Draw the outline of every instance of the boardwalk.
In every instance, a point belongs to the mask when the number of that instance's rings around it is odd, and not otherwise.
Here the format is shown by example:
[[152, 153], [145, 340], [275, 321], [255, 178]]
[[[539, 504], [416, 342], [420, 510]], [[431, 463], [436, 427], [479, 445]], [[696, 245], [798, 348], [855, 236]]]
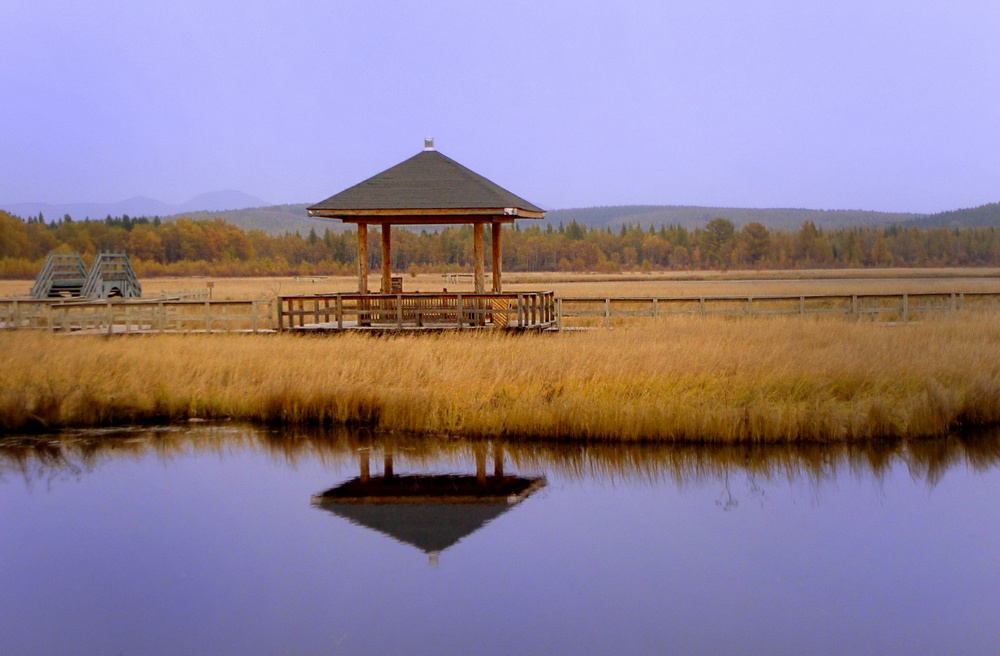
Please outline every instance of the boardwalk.
[[500, 294], [451, 293], [375, 294], [337, 294], [280, 296], [273, 300], [161, 299], [144, 300], [26, 299], [0, 299], [0, 329], [41, 330], [62, 334], [247, 333], [301, 332], [372, 332], [474, 330], [547, 331], [607, 327], [670, 316], [692, 316], [761, 317], [787, 315], [814, 316], [839, 316], [849, 320], [903, 322], [962, 312], [1000, 312], [1000, 292], [954, 292], [887, 294], [736, 295], [649, 297], [556, 297], [553, 292], [513, 292]]

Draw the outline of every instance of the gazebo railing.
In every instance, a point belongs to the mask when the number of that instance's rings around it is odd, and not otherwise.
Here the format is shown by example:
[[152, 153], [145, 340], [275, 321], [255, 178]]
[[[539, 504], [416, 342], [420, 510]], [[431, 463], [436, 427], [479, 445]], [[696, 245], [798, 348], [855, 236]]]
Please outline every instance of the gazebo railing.
[[331, 294], [327, 295], [281, 296], [278, 300], [278, 330], [409, 329], [456, 329], [479, 328], [543, 329], [554, 325], [556, 321], [554, 292], [477, 293]]

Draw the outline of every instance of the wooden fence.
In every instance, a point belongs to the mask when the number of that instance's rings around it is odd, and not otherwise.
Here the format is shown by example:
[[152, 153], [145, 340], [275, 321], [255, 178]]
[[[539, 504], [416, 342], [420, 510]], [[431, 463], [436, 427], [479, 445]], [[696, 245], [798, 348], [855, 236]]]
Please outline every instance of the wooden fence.
[[555, 300], [553, 292], [524, 292], [499, 294], [449, 293], [347, 294], [284, 296], [278, 298], [278, 330], [322, 331], [327, 330], [430, 330], [483, 328], [546, 329], [555, 325]]
[[0, 329], [37, 329], [60, 333], [105, 334], [146, 333], [210, 333], [233, 332], [261, 333], [275, 331], [273, 302], [265, 300], [87, 300], [51, 299], [37, 300], [19, 299], [0, 300]]
[[954, 292], [946, 293], [861, 294], [831, 295], [719, 296], [677, 297], [562, 297], [556, 299], [556, 329], [600, 325], [610, 327], [616, 319], [685, 315], [704, 316], [827, 315], [839, 315], [848, 318], [866, 318], [888, 321], [908, 321], [932, 314], [952, 313], [962, 310], [1000, 310], [1000, 292]]
[[355, 329], [362, 330], [415, 330], [493, 328], [552, 330], [619, 325], [636, 319], [678, 315], [718, 316], [830, 315], [847, 318], [902, 322], [962, 311], [1000, 311], [1000, 292], [976, 292], [833, 295], [653, 297], [555, 297], [551, 291], [496, 294], [450, 293], [377, 295], [341, 294], [280, 297], [276, 300], [173, 300], [0, 299], [0, 329], [32, 329], [69, 334], [272, 332], [282, 330], [311, 331]]

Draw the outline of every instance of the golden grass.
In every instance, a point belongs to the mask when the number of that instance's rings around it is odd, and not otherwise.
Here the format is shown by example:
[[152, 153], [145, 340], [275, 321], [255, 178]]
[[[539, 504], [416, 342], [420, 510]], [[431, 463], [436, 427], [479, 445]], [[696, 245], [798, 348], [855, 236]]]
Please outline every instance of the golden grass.
[[476, 452], [497, 451], [517, 472], [613, 481], [686, 484], [723, 479], [731, 472], [742, 472], [756, 481], [808, 479], [820, 483], [844, 473], [881, 477], [901, 461], [914, 479], [935, 485], [949, 469], [960, 466], [983, 472], [1000, 464], [1000, 432], [995, 429], [952, 435], [942, 439], [909, 441], [895, 440], [864, 443], [699, 444], [643, 443], [529, 443], [504, 440], [477, 441], [381, 433], [340, 427], [279, 430], [255, 428], [241, 424], [203, 425], [174, 428], [63, 431], [57, 435], [0, 438], [0, 480], [12, 474], [28, 481], [49, 481], [65, 472], [75, 476], [93, 471], [108, 461], [154, 458], [167, 462], [197, 453], [215, 454], [221, 459], [247, 448], [265, 453], [276, 463], [297, 466], [304, 462], [320, 462], [333, 478], [358, 473], [358, 451], [366, 450], [375, 464], [385, 453], [392, 453], [398, 471], [424, 471], [445, 465], [448, 472], [472, 471]]
[[[504, 291], [551, 290], [562, 296], [654, 296], [840, 294], [1000, 291], [1000, 269], [964, 268], [960, 269], [865, 269], [841, 270], [656, 272], [651, 274], [507, 273], [504, 278]], [[145, 278], [141, 280], [145, 297], [156, 297], [163, 293], [204, 290], [208, 281], [213, 283], [213, 298], [239, 300], [272, 298], [276, 296], [357, 291], [356, 277], [348, 276], [332, 276], [321, 278], [265, 277], [251, 278]], [[403, 274], [404, 291], [440, 292], [445, 288], [453, 292], [471, 292], [474, 284], [468, 275], [455, 281], [438, 274], [419, 274], [415, 276]], [[27, 296], [34, 282], [21, 280], [0, 280], [0, 297]], [[370, 288], [377, 292], [379, 272], [373, 271], [370, 278]]]
[[848, 441], [944, 435], [958, 425], [988, 425], [1000, 422], [1000, 326], [991, 315], [962, 315], [900, 326], [793, 318], [736, 320], [682, 317], [636, 322], [634, 326], [582, 334], [535, 335], [457, 334], [411, 337], [375, 338], [351, 334], [332, 337], [266, 336], [157, 336], [110, 339], [17, 332], [0, 334], [5, 367], [0, 372], [0, 432], [174, 420], [195, 417], [284, 424], [356, 424], [403, 432], [553, 440], [747, 442]]

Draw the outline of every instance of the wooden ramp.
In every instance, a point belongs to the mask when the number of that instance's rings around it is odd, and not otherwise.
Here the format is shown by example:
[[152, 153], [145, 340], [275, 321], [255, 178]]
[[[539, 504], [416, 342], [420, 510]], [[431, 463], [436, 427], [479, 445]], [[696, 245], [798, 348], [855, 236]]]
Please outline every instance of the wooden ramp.
[[82, 258], [76, 253], [51, 252], [48, 257], [31, 290], [31, 298], [38, 299], [69, 297], [79, 297], [87, 280], [87, 274]]
[[99, 253], [91, 269], [82, 288], [81, 295], [88, 298], [136, 298], [141, 297], [141, 286], [133, 269], [126, 253]]

